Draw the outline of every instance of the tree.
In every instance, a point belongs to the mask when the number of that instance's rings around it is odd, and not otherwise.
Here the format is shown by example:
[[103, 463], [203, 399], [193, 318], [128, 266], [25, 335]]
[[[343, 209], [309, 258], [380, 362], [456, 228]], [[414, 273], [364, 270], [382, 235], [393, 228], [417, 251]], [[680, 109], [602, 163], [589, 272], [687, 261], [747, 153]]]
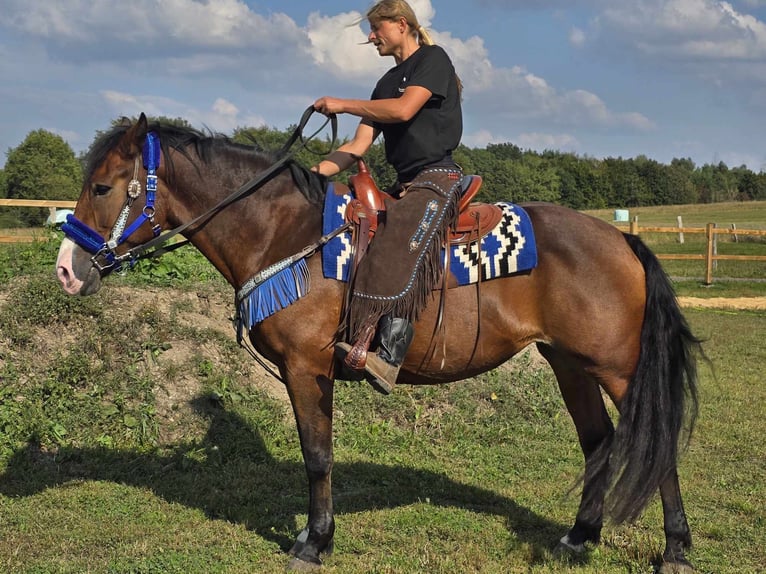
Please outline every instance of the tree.
[[[70, 146], [60, 136], [41, 129], [29, 133], [23, 142], [17, 147], [9, 150], [5, 168], [7, 197], [11, 199], [35, 199], [76, 200], [80, 192], [83, 175], [81, 165]], [[26, 208], [18, 210], [18, 218], [21, 223], [28, 225], [41, 225], [47, 217], [47, 210]]]
[[74, 199], [78, 197], [82, 179], [82, 174], [79, 163], [70, 147], [60, 136], [41, 129], [29, 133], [23, 142], [16, 148], [9, 150], [5, 170], [7, 194], [8, 198], [25, 199]]
[[511, 143], [491, 144], [491, 143], [486, 146], [486, 150], [500, 160], [521, 160], [525, 153], [519, 147]]

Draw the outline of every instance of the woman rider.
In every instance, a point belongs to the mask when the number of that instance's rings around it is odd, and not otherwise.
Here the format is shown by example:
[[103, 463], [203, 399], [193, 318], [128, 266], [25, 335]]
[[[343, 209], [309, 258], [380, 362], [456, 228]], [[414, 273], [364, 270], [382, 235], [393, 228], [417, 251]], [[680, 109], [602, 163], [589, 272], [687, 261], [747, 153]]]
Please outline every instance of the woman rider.
[[[462, 173], [452, 158], [452, 151], [458, 146], [462, 133], [461, 86], [451, 61], [443, 49], [435, 45], [405, 0], [382, 0], [369, 9], [366, 16], [370, 26], [368, 42], [374, 45], [381, 56], [393, 56], [396, 65], [381, 77], [368, 100], [323, 97], [314, 102], [314, 108], [324, 114], [348, 113], [361, 118], [353, 138], [311, 169], [328, 177], [348, 168], [367, 152], [379, 134], [383, 132], [387, 160], [397, 172], [397, 182], [388, 191], [400, 201], [386, 201], [386, 215], [365, 258], [360, 263], [351, 301], [348, 339], [366, 348], [377, 326], [377, 353], [367, 353], [365, 369], [368, 380], [378, 391], [388, 394], [392, 389], [413, 336], [412, 324], [425, 306], [441, 276], [440, 250], [449, 225], [455, 217]], [[352, 347], [348, 343], [340, 342], [335, 345], [339, 355], [346, 355]]]

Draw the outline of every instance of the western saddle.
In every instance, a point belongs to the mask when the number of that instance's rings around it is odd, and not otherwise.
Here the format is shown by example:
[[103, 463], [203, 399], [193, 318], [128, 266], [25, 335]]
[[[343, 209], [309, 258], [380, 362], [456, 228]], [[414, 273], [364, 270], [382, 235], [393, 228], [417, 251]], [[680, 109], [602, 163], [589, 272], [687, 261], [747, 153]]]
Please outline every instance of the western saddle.
[[[461, 183], [458, 220], [450, 230], [450, 243], [466, 243], [476, 241], [495, 227], [502, 217], [502, 210], [495, 205], [482, 203], [472, 203], [482, 184], [482, 177], [478, 175], [465, 175]], [[361, 236], [366, 229], [368, 237], [371, 241], [378, 226], [378, 213], [386, 210], [383, 198], [385, 194], [381, 192], [372, 178], [363, 159], [357, 158], [358, 173], [349, 177], [349, 183], [354, 192], [355, 197], [346, 208], [345, 219], [359, 225]]]

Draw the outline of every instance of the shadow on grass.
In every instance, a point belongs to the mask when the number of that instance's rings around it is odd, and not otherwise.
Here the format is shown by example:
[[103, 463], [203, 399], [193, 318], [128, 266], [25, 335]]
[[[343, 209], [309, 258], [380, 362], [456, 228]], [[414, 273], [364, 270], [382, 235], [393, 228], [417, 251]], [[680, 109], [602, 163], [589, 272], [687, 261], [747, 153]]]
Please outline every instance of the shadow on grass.
[[[296, 533], [295, 516], [306, 513], [308, 506], [308, 483], [302, 462], [277, 460], [271, 454], [256, 430], [237, 414], [227, 411], [207, 396], [193, 400], [194, 408], [210, 418], [211, 424], [204, 441], [190, 445], [177, 445], [167, 454], [161, 455], [105, 448], [62, 448], [55, 452], [46, 452], [33, 442], [15, 453], [0, 476], [0, 493], [9, 497], [31, 496], [48, 488], [79, 480], [110, 481], [149, 489], [164, 500], [200, 509], [209, 517], [242, 524], [263, 538], [277, 544], [285, 551], [291, 547]], [[566, 532], [566, 527], [548, 520], [494, 492], [456, 482], [444, 474], [395, 465], [385, 465], [362, 462], [344, 463], [335, 463], [333, 471], [335, 514], [350, 514], [375, 509], [404, 506], [428, 499], [431, 505], [462, 508], [476, 512], [504, 516], [518, 543], [529, 543], [535, 562], [550, 556], [551, 544]]]

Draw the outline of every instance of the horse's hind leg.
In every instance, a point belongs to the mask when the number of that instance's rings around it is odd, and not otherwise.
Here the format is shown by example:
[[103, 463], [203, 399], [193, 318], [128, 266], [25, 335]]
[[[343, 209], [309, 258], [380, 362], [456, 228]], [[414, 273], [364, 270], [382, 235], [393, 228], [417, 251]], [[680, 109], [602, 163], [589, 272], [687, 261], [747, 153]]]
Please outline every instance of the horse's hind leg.
[[605, 465], [596, 463], [597, 458], [603, 461], [603, 457], [592, 456], [600, 449], [609, 449], [614, 432], [614, 426], [608, 414], [598, 384], [581, 367], [548, 346], [540, 344], [538, 347], [541, 353], [549, 362], [555, 374], [566, 405], [575, 425], [579, 440], [585, 459], [585, 471], [581, 501], [574, 525], [560, 541], [556, 551], [580, 553], [584, 551], [586, 542], [599, 543], [603, 523], [604, 501], [607, 488], [607, 469]]
[[663, 556], [663, 564], [659, 570], [661, 574], [693, 573], [693, 567], [686, 559], [684, 551], [692, 547], [691, 534], [683, 506], [677, 472], [674, 468], [660, 485], [660, 493], [662, 502], [664, 519], [664, 529], [666, 540], [666, 546]]

